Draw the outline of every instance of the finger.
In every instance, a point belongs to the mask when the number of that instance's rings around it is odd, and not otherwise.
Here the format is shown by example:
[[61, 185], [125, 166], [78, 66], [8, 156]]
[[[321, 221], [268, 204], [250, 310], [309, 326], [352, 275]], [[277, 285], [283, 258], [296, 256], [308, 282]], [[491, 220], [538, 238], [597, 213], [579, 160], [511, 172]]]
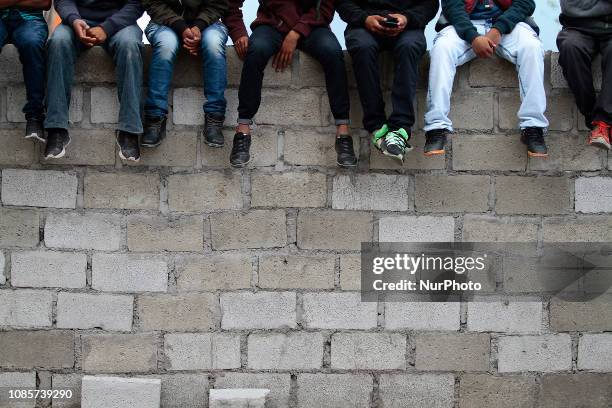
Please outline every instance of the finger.
[[280, 53], [277, 53], [274, 57], [272, 65], [274, 69], [278, 70], [279, 59], [280, 57]]

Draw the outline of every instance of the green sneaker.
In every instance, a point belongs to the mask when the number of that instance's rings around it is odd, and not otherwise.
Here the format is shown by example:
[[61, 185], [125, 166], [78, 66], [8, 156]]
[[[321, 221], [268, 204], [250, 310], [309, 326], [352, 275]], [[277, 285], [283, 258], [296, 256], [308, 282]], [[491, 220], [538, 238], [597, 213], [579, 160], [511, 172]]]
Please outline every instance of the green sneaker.
[[385, 155], [396, 158], [403, 162], [405, 153], [410, 152], [413, 148], [408, 142], [411, 136], [405, 129], [401, 128], [400, 129], [393, 131], [388, 132], [384, 139], [383, 138], [384, 142], [382, 146], [382, 150]]
[[372, 142], [374, 146], [378, 149], [382, 151], [382, 145], [384, 141], [384, 137], [386, 136], [389, 131], [389, 128], [387, 124], [384, 124], [381, 128], [377, 130], [372, 133]]

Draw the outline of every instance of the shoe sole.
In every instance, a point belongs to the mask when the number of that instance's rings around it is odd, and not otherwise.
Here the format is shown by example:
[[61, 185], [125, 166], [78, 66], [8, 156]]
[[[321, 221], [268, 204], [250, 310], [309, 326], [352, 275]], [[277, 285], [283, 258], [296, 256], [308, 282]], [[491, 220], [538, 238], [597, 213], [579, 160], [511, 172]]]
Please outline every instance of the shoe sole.
[[241, 164], [235, 164], [230, 162], [231, 167], [236, 168], [242, 168], [246, 166], [250, 163], [251, 160], [249, 159], [250, 160], [246, 162]]
[[548, 153], [537, 153], [528, 151], [528, 156], [534, 158], [548, 158]]
[[596, 139], [591, 139], [587, 142], [589, 145], [604, 149], [609, 150], [611, 149], [611, 145], [604, 140], [606, 139], [600, 138], [594, 138]]
[[161, 141], [156, 144], [142, 143], [140, 145], [141, 147], [152, 148], [159, 147], [162, 143], [162, 141]]
[[226, 145], [224, 143], [222, 144], [208, 142], [205, 138], [204, 140], [204, 143], [208, 146], [215, 148], [222, 148]]
[[439, 155], [443, 155], [445, 154], [445, 150], [443, 149], [441, 150], [437, 150], [426, 152], [424, 152], [424, 156], [427, 157], [429, 157]]
[[342, 164], [338, 162], [337, 161], [337, 165], [340, 167], [345, 168], [353, 168], [357, 167], [358, 163], [352, 164]]
[[121, 147], [117, 141], [116, 140], [116, 144], [119, 148], [119, 155], [122, 160], [127, 161], [131, 161], [137, 163], [140, 161], [140, 157], [136, 158], [126, 158], [123, 154]]
[[25, 139], [31, 140], [29, 139], [34, 139], [37, 141], [42, 142], [40, 143], [45, 143], [46, 141], [45, 139], [39, 136], [38, 135], [37, 133], [33, 133], [28, 135], [27, 136], [26, 134]]

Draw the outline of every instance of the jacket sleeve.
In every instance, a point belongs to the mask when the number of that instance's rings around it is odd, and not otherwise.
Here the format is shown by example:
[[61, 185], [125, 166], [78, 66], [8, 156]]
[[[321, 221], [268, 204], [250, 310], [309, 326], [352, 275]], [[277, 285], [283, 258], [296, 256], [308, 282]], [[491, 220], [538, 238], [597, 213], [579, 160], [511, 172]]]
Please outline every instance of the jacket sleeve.
[[203, 5], [196, 19], [195, 25], [202, 30], [208, 26], [219, 20], [227, 13], [228, 9], [228, 0], [210, 0]]
[[162, 0], [142, 0], [142, 5], [153, 21], [158, 24], [170, 27], [180, 36], [181, 36], [183, 32], [188, 26], [182, 16], [178, 14], [170, 7], [166, 1]]
[[339, 15], [343, 21], [345, 21], [349, 26], [358, 27], [362, 27], [365, 25], [365, 21], [369, 15], [355, 0], [336, 0], [335, 4]]
[[471, 44], [475, 38], [479, 36], [476, 28], [472, 23], [468, 13], [465, 9], [464, 0], [442, 0], [442, 11], [449, 23], [453, 25], [460, 38]]
[[54, 6], [58, 14], [64, 23], [72, 27], [74, 21], [81, 18], [79, 11], [75, 0], [54, 0]]
[[422, 29], [435, 17], [439, 9], [439, 0], [422, 0], [408, 9], [405, 10], [401, 13], [406, 16], [408, 21], [406, 29]]
[[131, 25], [136, 24], [137, 20], [143, 15], [143, 9], [139, 0], [128, 0], [123, 7], [104, 21], [101, 26], [109, 37], [124, 28]]
[[244, 0], [229, 0], [228, 6], [228, 10], [225, 16], [222, 20], [228, 29], [229, 35], [234, 42], [240, 38], [248, 35], [248, 33], [244, 22], [242, 10]]
[[293, 27], [294, 30], [301, 34], [302, 37], [308, 37], [313, 27], [323, 27], [327, 26], [332, 22], [334, 15], [334, 0], [321, 0], [319, 11], [314, 7], [302, 15], [298, 21]]
[[531, 16], [535, 10], [535, 2], [532, 0], [514, 0], [511, 5], [496, 21], [491, 28], [496, 28], [503, 34], [508, 34], [514, 29], [516, 25]]

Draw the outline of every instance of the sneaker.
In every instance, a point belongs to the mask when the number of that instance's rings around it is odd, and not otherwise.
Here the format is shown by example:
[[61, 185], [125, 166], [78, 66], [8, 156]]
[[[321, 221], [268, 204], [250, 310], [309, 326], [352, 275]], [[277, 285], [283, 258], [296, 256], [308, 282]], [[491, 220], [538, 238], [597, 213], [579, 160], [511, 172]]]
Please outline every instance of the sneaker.
[[379, 150], [382, 151], [382, 145], [384, 141], [384, 138], [389, 131], [389, 128], [387, 124], [384, 124], [381, 128], [377, 130], [372, 133], [372, 142], [375, 147]]
[[543, 158], [548, 157], [548, 152], [546, 144], [544, 138], [544, 133], [542, 128], [534, 127], [529, 127], [521, 130], [521, 142], [527, 146], [528, 154], [529, 157], [538, 157]]
[[441, 155], [445, 153], [445, 146], [447, 138], [447, 134], [450, 132], [446, 129], [435, 129], [425, 133], [426, 140], [424, 148], [424, 155], [428, 157], [436, 155]]
[[71, 140], [68, 131], [64, 129], [57, 128], [47, 129], [48, 135], [44, 155], [45, 159], [58, 159], [64, 157], [66, 153], [66, 148], [69, 144]]
[[222, 132], [223, 124], [225, 119], [224, 115], [220, 114], [212, 113], [205, 113], [205, 123], [203, 132], [204, 138], [204, 142], [209, 146], [217, 148], [220, 148], [224, 146], [224, 136]]
[[408, 142], [411, 136], [405, 129], [401, 128], [397, 130], [391, 131], [384, 137], [384, 141], [382, 144], [382, 148], [383, 154], [397, 159], [403, 162], [405, 153], [409, 152], [413, 148]]
[[600, 121], [596, 121], [592, 123], [593, 129], [590, 133], [587, 144], [591, 145], [609, 150], [611, 149], [610, 134], [611, 130], [611, 126], [604, 122]]
[[166, 136], [166, 122], [167, 120], [165, 116], [157, 117], [145, 116], [144, 131], [142, 136], [141, 145], [144, 147], [156, 147], [160, 145]]
[[26, 128], [25, 139], [35, 139], [41, 142], [45, 142], [45, 137], [43, 122], [42, 120], [34, 118], [27, 119]]
[[234, 135], [232, 151], [230, 157], [230, 163], [232, 167], [240, 168], [245, 166], [249, 163], [250, 159], [250, 155], [251, 135], [238, 132]]
[[337, 164], [341, 167], [355, 167], [357, 164], [357, 159], [355, 155], [353, 144], [353, 138], [349, 135], [340, 135], [336, 138], [335, 145], [335, 149], [337, 153]]
[[139, 139], [137, 134], [135, 134], [123, 131], [118, 131], [117, 133], [116, 142], [119, 147], [119, 155], [122, 160], [138, 162], [140, 159]]

